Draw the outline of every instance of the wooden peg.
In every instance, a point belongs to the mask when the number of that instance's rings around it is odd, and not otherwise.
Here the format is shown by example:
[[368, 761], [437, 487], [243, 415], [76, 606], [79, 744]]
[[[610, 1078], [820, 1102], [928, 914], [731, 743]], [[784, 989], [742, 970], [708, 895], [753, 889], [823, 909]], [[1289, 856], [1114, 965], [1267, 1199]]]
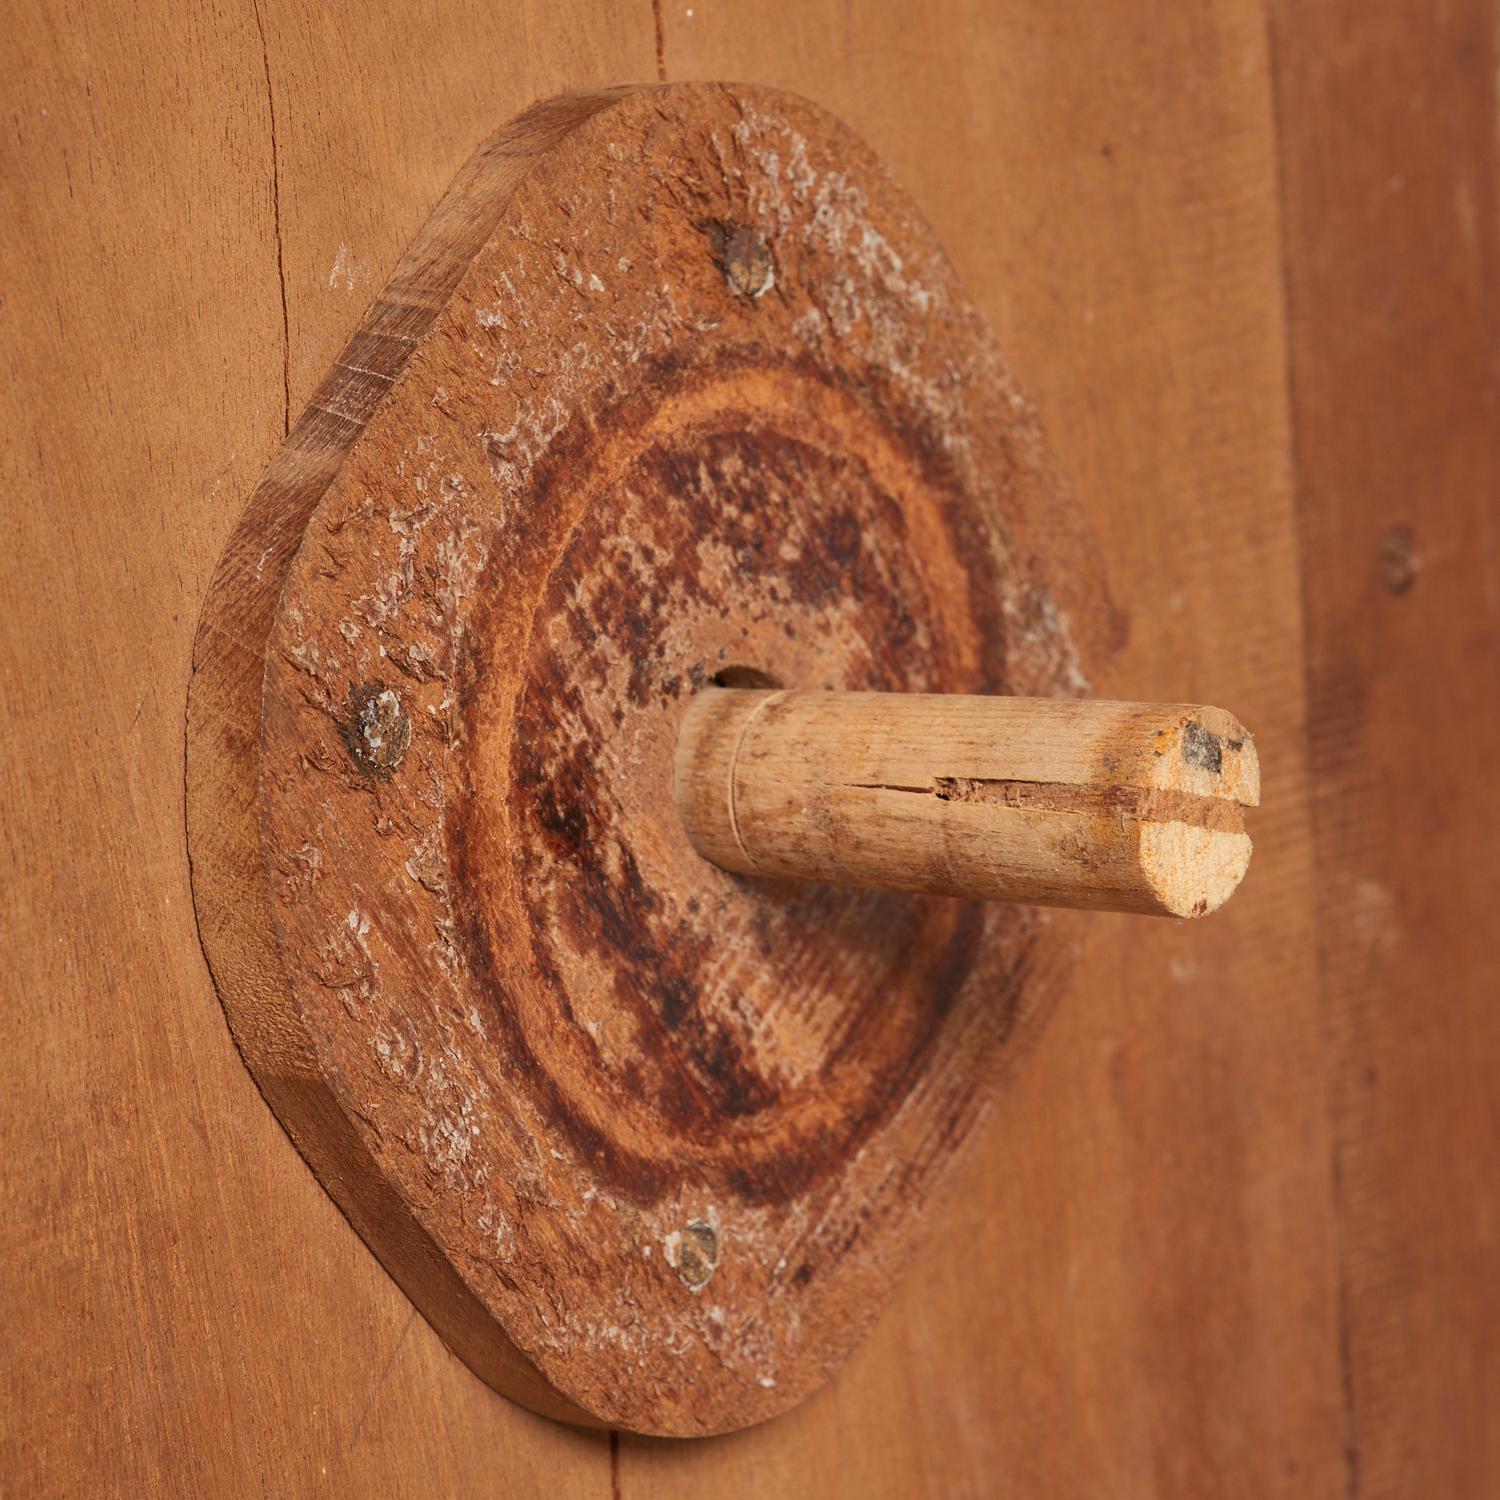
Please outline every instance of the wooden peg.
[[1259, 804], [1259, 766], [1252, 740], [1235, 718], [1217, 707], [1081, 700], [716, 688], [701, 691], [690, 707], [678, 740], [674, 788], [680, 817], [696, 850], [722, 868], [745, 875], [793, 878], [1018, 902], [1191, 917], [1214, 911], [1234, 892], [1248, 866], [1252, 845], [1243, 828], [1242, 808]]

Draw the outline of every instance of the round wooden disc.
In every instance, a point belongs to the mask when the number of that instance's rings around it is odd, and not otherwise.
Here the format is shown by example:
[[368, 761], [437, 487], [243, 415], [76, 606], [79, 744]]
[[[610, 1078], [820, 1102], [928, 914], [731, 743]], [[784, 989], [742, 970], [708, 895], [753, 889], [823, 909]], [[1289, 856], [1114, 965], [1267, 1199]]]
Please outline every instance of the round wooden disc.
[[541, 1411], [658, 1434], [713, 1433], [770, 1417], [820, 1383], [868, 1326], [1006, 1052], [1056, 988], [1066, 922], [1019, 908], [740, 880], [698, 858], [678, 825], [670, 789], [676, 729], [695, 688], [730, 670], [806, 687], [1047, 694], [1078, 691], [1105, 613], [1085, 542], [1049, 471], [1031, 418], [930, 232], [864, 146], [808, 103], [759, 89], [687, 86], [566, 98], [527, 112], [467, 166], [265, 477], [219, 569], [201, 628], [190, 712], [190, 828], [200, 925], [236, 1037], [264, 1090], [325, 1184], [430, 1319], [485, 1378]]

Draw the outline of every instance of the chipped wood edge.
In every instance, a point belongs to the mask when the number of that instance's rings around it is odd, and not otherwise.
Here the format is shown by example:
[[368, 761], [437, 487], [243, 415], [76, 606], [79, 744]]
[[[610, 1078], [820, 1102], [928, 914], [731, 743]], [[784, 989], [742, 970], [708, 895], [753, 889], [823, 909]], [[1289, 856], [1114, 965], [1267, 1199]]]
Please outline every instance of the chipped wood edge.
[[499, 130], [462, 167], [262, 476], [215, 570], [196, 633], [187, 711], [186, 820], [194, 899], [201, 941], [234, 1038], [256, 1082], [304, 1158], [383, 1265], [465, 1363], [497, 1390], [541, 1414], [587, 1427], [604, 1425], [555, 1389], [499, 1326], [389, 1183], [363, 1144], [318, 1059], [285, 975], [268, 900], [256, 813], [260, 766], [264, 654], [285, 579], [308, 520], [369, 421], [498, 223], [510, 199], [535, 163], [593, 117], [649, 86], [625, 86], [541, 100]]

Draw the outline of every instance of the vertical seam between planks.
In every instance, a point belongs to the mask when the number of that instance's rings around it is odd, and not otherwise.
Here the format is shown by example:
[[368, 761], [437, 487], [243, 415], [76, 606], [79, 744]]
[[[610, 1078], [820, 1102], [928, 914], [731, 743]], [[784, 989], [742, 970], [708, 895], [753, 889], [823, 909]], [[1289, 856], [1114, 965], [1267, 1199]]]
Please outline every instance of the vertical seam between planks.
[[289, 318], [281, 220], [279, 154], [275, 102], [269, 59], [267, 36], [259, 0], [251, 0], [261, 47], [269, 120], [271, 160], [273, 220], [282, 326], [282, 364], [284, 407], [284, 436], [290, 432]]
[[665, 55], [665, 36], [664, 23], [660, 0], [651, 0], [654, 35], [656, 69], [658, 82], [665, 83], [667, 79], [667, 73]]
[[1339, 1375], [1346, 1500], [1356, 1500], [1361, 1488], [1358, 1415], [1354, 1385], [1351, 1337], [1350, 1277], [1347, 1256], [1342, 1144], [1335, 1098], [1339, 1065], [1330, 1023], [1331, 981], [1321, 874], [1324, 858], [1316, 813], [1314, 719], [1311, 709], [1310, 636], [1312, 615], [1309, 576], [1304, 554], [1304, 491], [1293, 348], [1293, 315], [1287, 215], [1287, 175], [1282, 96], [1275, 11], [1277, 0], [1264, 0], [1265, 41], [1271, 133], [1275, 158], [1275, 235], [1282, 330], [1282, 382], [1285, 405], [1293, 523], [1292, 536], [1301, 611], [1302, 681], [1304, 704], [1302, 744], [1307, 791], [1305, 805], [1314, 894], [1314, 950], [1318, 989], [1318, 1011], [1324, 1051], [1324, 1110], [1328, 1139], [1328, 1177], [1332, 1207], [1336, 1293], [1336, 1359]]

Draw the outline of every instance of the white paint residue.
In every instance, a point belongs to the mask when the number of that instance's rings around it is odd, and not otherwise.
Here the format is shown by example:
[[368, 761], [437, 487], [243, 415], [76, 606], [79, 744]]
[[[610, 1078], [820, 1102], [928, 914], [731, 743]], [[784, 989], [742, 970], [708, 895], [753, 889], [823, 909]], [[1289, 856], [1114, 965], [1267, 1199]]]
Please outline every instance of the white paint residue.
[[341, 243], [334, 263], [329, 274], [327, 285], [332, 290], [341, 284], [346, 294], [352, 294], [358, 282], [369, 278], [369, 269], [364, 263], [355, 261], [347, 244]]
[[1377, 880], [1365, 876], [1355, 882], [1349, 898], [1350, 924], [1356, 941], [1373, 961], [1384, 963], [1400, 948], [1404, 936], [1394, 895], [1390, 888]]

